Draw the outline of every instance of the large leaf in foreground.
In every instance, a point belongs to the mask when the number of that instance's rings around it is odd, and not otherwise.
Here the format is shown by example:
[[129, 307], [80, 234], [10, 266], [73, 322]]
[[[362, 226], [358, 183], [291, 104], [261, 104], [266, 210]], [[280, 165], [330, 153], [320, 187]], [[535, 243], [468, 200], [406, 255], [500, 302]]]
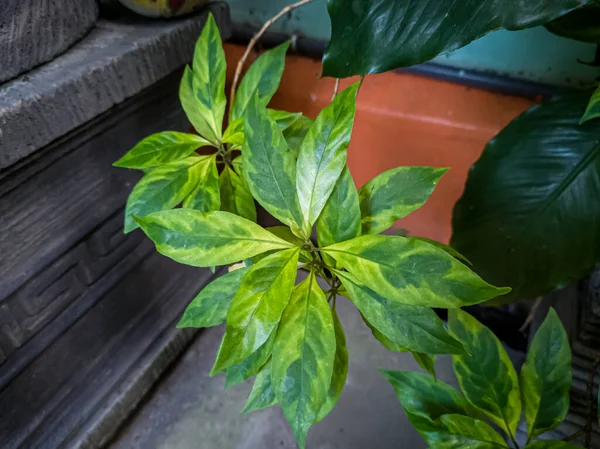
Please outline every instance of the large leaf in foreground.
[[551, 99], [534, 106], [514, 120], [487, 145], [481, 157], [470, 170], [464, 194], [454, 208], [452, 245], [472, 263], [475, 270], [485, 279], [493, 284], [510, 286], [514, 290], [510, 296], [501, 300], [536, 297], [580, 279], [588, 273], [600, 259], [600, 137], [600, 128], [594, 121], [578, 125], [590, 95], [585, 92]]
[[598, 25], [600, 22], [600, 5], [596, 2], [587, 5], [577, 9], [561, 17], [546, 24], [546, 28], [553, 33], [563, 37], [589, 43], [600, 44], [600, 28]]
[[220, 211], [204, 212], [188, 209], [177, 209], [150, 214], [145, 217], [137, 217], [137, 221], [148, 236], [156, 245], [157, 251], [181, 263], [201, 267], [206, 267], [230, 264], [272, 250], [290, 248], [291, 244], [268, 232], [255, 223], [230, 213]]
[[572, 380], [571, 352], [567, 335], [556, 312], [551, 308], [543, 323], [537, 331], [529, 348], [525, 362], [522, 366], [520, 376], [521, 394], [528, 433], [529, 442], [546, 431], [554, 429], [564, 420], [569, 408], [569, 396]]
[[457, 49], [493, 30], [502, 28], [516, 30], [541, 25], [587, 3], [592, 0], [514, 0], [510, 2], [483, 0], [353, 0], [350, 5], [348, 0], [328, 0], [328, 9], [332, 24], [332, 36], [323, 58], [323, 75], [341, 78], [356, 75], [379, 73], [399, 67], [407, 67], [427, 61], [442, 53]]
[[453, 365], [460, 387], [467, 399], [473, 406], [487, 415], [490, 420], [510, 435], [514, 436], [521, 413], [521, 404], [518, 378], [512, 363], [501, 343], [493, 333], [466, 312], [457, 309], [449, 311], [448, 320], [449, 331], [456, 339], [462, 343], [465, 349], [470, 355], [453, 355]]
[[287, 250], [277, 252], [268, 256], [252, 266], [244, 278], [240, 287], [228, 311], [226, 331], [212, 372], [216, 373], [238, 363], [248, 357], [262, 346], [277, 327], [282, 314], [288, 303], [295, 283], [300, 248], [292, 248]]
[[453, 308], [485, 301], [505, 293], [506, 289], [493, 287], [482, 280], [468, 268], [443, 250], [420, 240], [409, 239], [399, 236], [367, 235], [322, 248], [323, 252], [332, 257], [352, 274], [359, 283], [370, 288], [384, 298], [407, 305]]
[[278, 332], [272, 358], [272, 381], [279, 403], [300, 447], [304, 448], [307, 434], [326, 400], [330, 388], [336, 349], [336, 340], [332, 315], [324, 293], [317, 283], [315, 275], [312, 271], [308, 278], [295, 288], [288, 306], [284, 312]]
[[432, 193], [440, 178], [448, 169], [444, 168], [424, 167], [416, 166], [414, 167], [398, 167], [382, 173], [365, 184], [359, 191], [359, 195], [361, 214], [362, 230], [363, 234], [377, 234], [391, 227], [395, 221], [406, 216], [423, 205]]

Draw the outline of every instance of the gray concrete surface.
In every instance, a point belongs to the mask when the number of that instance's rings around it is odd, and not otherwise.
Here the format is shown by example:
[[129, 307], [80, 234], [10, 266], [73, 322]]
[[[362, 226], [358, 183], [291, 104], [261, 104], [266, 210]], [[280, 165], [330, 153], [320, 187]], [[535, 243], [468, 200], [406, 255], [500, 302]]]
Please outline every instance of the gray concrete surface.
[[[295, 448], [296, 444], [278, 406], [246, 415], [239, 415], [251, 388], [251, 381], [224, 391], [224, 375], [210, 378], [209, 374], [224, 328], [207, 329], [198, 337], [175, 368], [157, 388], [146, 403], [109, 449], [270, 449]], [[307, 449], [381, 449], [402, 448], [419, 449], [427, 447], [419, 435], [410, 425], [391, 387], [378, 372], [377, 368], [420, 370], [411, 355], [395, 353], [386, 350], [374, 339], [353, 305], [344, 298], [337, 302], [341, 319], [347, 334], [350, 362], [347, 384], [338, 405], [330, 415], [313, 427], [308, 438]], [[455, 384], [449, 356], [439, 358], [436, 366], [439, 378]]]

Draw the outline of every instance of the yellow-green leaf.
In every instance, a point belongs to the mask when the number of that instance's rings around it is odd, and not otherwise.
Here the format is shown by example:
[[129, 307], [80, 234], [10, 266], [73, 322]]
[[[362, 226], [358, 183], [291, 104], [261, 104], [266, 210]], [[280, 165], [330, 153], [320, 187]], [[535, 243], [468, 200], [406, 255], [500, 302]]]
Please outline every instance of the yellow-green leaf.
[[225, 389], [241, 383], [251, 377], [257, 375], [270, 358], [275, 341], [276, 329], [275, 329], [264, 344], [260, 348], [245, 359], [238, 363], [230, 367], [226, 371], [226, 378]]
[[[231, 144], [235, 148], [241, 148], [244, 141], [244, 118], [242, 117], [230, 123], [223, 136], [223, 142]], [[269, 118], [275, 121], [280, 129], [285, 133], [286, 130], [294, 125], [298, 120], [302, 119], [302, 114], [276, 110], [271, 109], [267, 109]]]
[[554, 429], [564, 420], [569, 408], [569, 396], [572, 380], [571, 352], [566, 332], [555, 311], [551, 308], [543, 323], [536, 333], [531, 344], [524, 364], [521, 369], [520, 377], [521, 395], [528, 433], [529, 442], [546, 431]]
[[226, 166], [222, 172], [219, 179], [220, 191], [220, 198], [221, 210], [233, 213], [249, 220], [256, 221], [256, 209], [253, 197], [244, 179], [239, 176], [232, 168]]
[[268, 362], [257, 375], [251, 391], [245, 406], [242, 411], [243, 414], [269, 407], [277, 403], [275, 392], [273, 388], [271, 371], [272, 371], [271, 362]]
[[492, 332], [467, 313], [457, 309], [449, 311], [448, 322], [449, 332], [462, 343], [469, 355], [461, 355], [453, 356], [453, 365], [460, 387], [470, 404], [487, 415], [493, 423], [514, 437], [521, 413], [521, 402], [518, 377], [511, 361], [499, 340]]
[[296, 277], [299, 248], [293, 248], [277, 252], [266, 257], [250, 267], [228, 311], [226, 332], [211, 374], [219, 372], [232, 366], [247, 358], [262, 346], [277, 327], [292, 292]]
[[231, 120], [233, 121], [243, 116], [251, 100], [256, 96], [265, 108], [278, 88], [285, 65], [285, 56], [291, 41], [287, 41], [280, 45], [263, 53], [251, 66], [243, 78], [236, 93], [235, 97], [234, 104], [231, 110]]
[[300, 208], [304, 218], [303, 228], [305, 235], [309, 235], [313, 225], [319, 216], [333, 190], [340, 175], [345, 166], [347, 155], [347, 148], [349, 144], [356, 110], [356, 96], [359, 83], [355, 83], [336, 96], [329, 106], [322, 110], [306, 135], [301, 145], [298, 158], [296, 174], [296, 182]]
[[205, 267], [224, 265], [240, 261], [268, 251], [289, 248], [293, 245], [268, 232], [255, 223], [233, 214], [221, 211], [203, 212], [190, 209], [177, 209], [167, 211], [157, 212], [144, 217], [137, 217], [136, 220], [148, 236], [156, 245], [157, 251], [181, 263], [194, 266]]
[[136, 185], [129, 196], [125, 210], [125, 218], [124, 231], [127, 233], [137, 228], [138, 224], [134, 221], [133, 216], [144, 216], [154, 212], [174, 208], [189, 194], [199, 181], [202, 171], [202, 163], [210, 156], [190, 156], [185, 159], [169, 163], [152, 169], [146, 173]]
[[444, 168], [422, 167], [398, 167], [382, 173], [365, 184], [359, 191], [360, 206], [362, 218], [362, 234], [377, 234], [391, 227], [395, 221], [406, 216], [423, 205], [432, 193], [440, 178], [448, 169]]
[[589, 101], [588, 105], [584, 114], [581, 119], [580, 124], [582, 124], [587, 121], [600, 117], [600, 85], [593, 93]]
[[325, 247], [321, 250], [329, 255], [350, 272], [359, 284], [369, 288], [387, 300], [409, 305], [433, 307], [453, 308], [483, 302], [509, 291], [509, 289], [497, 288], [486, 283], [467, 267], [441, 249], [422, 241], [398, 236], [366, 235]]
[[200, 180], [190, 194], [183, 200], [182, 207], [194, 209], [204, 212], [219, 210], [221, 204], [219, 188], [218, 174], [215, 154], [206, 158], [198, 164], [199, 176]]
[[325, 295], [317, 283], [315, 275], [312, 271], [308, 278], [297, 286], [283, 315], [278, 331], [272, 358], [272, 380], [277, 399], [301, 449], [303, 449], [308, 431], [317, 418], [319, 412], [326, 400], [330, 388], [336, 350], [336, 339], [333, 320]]
[[183, 159], [190, 155], [197, 149], [203, 146], [213, 145], [209, 141], [197, 135], [173, 131], [166, 131], [150, 135], [137, 144], [127, 153], [112, 165], [117, 167], [139, 169], [144, 169], [161, 165]]
[[437, 419], [439, 428], [436, 432], [429, 432], [424, 436], [429, 446], [433, 448], [442, 449], [495, 449], [508, 448], [508, 446], [503, 438], [489, 425], [485, 422], [471, 417], [457, 414], [446, 414]]
[[294, 230], [299, 235], [302, 217], [296, 192], [296, 161], [294, 155], [288, 150], [281, 131], [276, 123], [268, 117], [266, 109], [260, 103], [259, 98], [254, 98], [247, 107], [244, 129], [246, 135], [242, 153], [244, 173], [253, 196], [269, 213]]
[[190, 302], [176, 328], [199, 328], [216, 326], [224, 322], [229, 308], [233, 298], [240, 286], [243, 278], [249, 268], [242, 268], [223, 275], [213, 281], [208, 285]]

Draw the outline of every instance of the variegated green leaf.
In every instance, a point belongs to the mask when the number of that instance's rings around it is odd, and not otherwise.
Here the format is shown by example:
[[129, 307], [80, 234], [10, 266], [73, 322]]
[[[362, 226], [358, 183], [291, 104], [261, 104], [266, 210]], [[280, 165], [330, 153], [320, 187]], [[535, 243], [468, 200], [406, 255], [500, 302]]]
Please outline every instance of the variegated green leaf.
[[297, 162], [296, 181], [300, 208], [304, 217], [303, 228], [305, 235], [310, 235], [311, 228], [319, 216], [333, 190], [340, 175], [345, 166], [356, 108], [356, 97], [359, 83], [355, 83], [336, 96], [330, 105], [323, 109], [309, 130], [301, 145]]
[[397, 396], [410, 421], [417, 430], [422, 434], [439, 430], [437, 419], [444, 415], [468, 415], [469, 406], [461, 393], [452, 387], [425, 374], [414, 371], [395, 371], [381, 370], [381, 372], [394, 388]]
[[431, 194], [440, 178], [448, 169], [444, 168], [422, 167], [400, 167], [389, 170], [380, 174], [364, 185], [359, 191], [359, 195], [362, 220], [362, 234], [377, 234], [391, 227], [395, 221], [406, 216], [423, 205]]
[[314, 121], [310, 118], [305, 116], [301, 116], [295, 121], [287, 128], [283, 132], [284, 139], [285, 139], [289, 149], [297, 158], [301, 144], [312, 125]]
[[503, 438], [489, 425], [485, 422], [471, 417], [457, 414], [446, 414], [437, 419], [438, 430], [434, 432], [428, 432], [424, 436], [428, 445], [433, 448], [440, 449], [495, 449], [508, 448], [508, 446]]
[[141, 217], [154, 212], [173, 208], [179, 204], [192, 190], [199, 181], [202, 170], [202, 163], [210, 156], [190, 156], [185, 159], [169, 163], [155, 168], [146, 173], [136, 185], [129, 196], [125, 210], [124, 232], [127, 233], [137, 228], [138, 224], [134, 220], [133, 216]]
[[348, 351], [346, 345], [346, 339], [343, 327], [336, 311], [335, 298], [331, 310], [333, 320], [336, 343], [336, 348], [331, 381], [328, 393], [325, 402], [319, 411], [316, 421], [319, 421], [326, 417], [333, 409], [337, 403], [341, 395], [346, 382], [348, 370]]
[[589, 101], [588, 105], [584, 114], [581, 119], [580, 124], [582, 124], [587, 121], [600, 117], [600, 85], [593, 93]]
[[464, 353], [462, 345], [449, 335], [439, 317], [428, 307], [412, 306], [389, 300], [365, 286], [359, 284], [350, 274], [339, 271], [333, 271], [341, 280], [348, 293], [350, 300], [354, 303], [361, 313], [371, 325], [394, 343], [413, 351], [435, 354], [459, 354]]
[[[223, 142], [231, 144], [236, 148], [241, 148], [244, 140], [244, 118], [238, 118], [229, 125], [224, 134], [223, 138]], [[298, 120], [302, 118], [302, 114], [276, 110], [271, 109], [267, 109], [268, 115], [278, 126], [283, 132], [295, 124]]]
[[[290, 228], [283, 226], [275, 226], [266, 228], [270, 232], [283, 239], [291, 243], [295, 246], [303, 247], [305, 245], [304, 241], [291, 232]], [[310, 252], [306, 250], [301, 250], [299, 260], [300, 262], [307, 263], [313, 260], [314, 256]]]
[[421, 241], [398, 236], [368, 235], [325, 247], [321, 250], [332, 257], [352, 274], [358, 283], [369, 288], [390, 301], [419, 306], [451, 308], [483, 302], [509, 291], [509, 289], [493, 287], [482, 280], [467, 267], [439, 248]]
[[359, 206], [358, 195], [355, 185], [349, 170], [346, 166], [340, 176], [317, 222], [317, 235], [319, 246], [323, 247], [355, 238], [361, 234], [360, 210]]
[[266, 107], [278, 88], [285, 65], [285, 56], [291, 41], [287, 41], [280, 45], [263, 53], [251, 66], [243, 78], [236, 93], [235, 97], [234, 104], [231, 110], [231, 122], [243, 116], [252, 98], [257, 97], [261, 104]]
[[581, 449], [581, 446], [576, 445], [565, 441], [560, 441], [547, 440], [543, 441], [539, 441], [532, 443], [528, 444], [524, 449]]
[[256, 207], [251, 193], [245, 180], [239, 176], [232, 168], [226, 166], [222, 172], [219, 179], [221, 210], [233, 213], [249, 220], [256, 221]]
[[521, 404], [518, 378], [512, 363], [498, 338], [488, 329], [467, 313], [457, 309], [449, 311], [448, 324], [450, 333], [462, 343], [465, 349], [471, 355], [461, 355], [453, 356], [453, 366], [460, 386], [467, 399], [473, 406], [487, 415], [490, 420], [510, 435], [514, 436], [521, 412]]
[[238, 176], [242, 177], [245, 182], [246, 180], [243, 174], [243, 164], [241, 155], [233, 159], [232, 164], [232, 166], [234, 170], [238, 175]]
[[448, 245], [442, 243], [434, 240], [423, 237], [413, 236], [409, 236], [408, 239], [419, 240], [424, 242], [435, 246], [443, 250], [453, 257], [462, 262], [468, 265], [471, 265], [470, 261], [464, 256], [456, 250]]
[[275, 392], [273, 388], [271, 370], [272, 372], [272, 363], [268, 362], [257, 375], [251, 391], [245, 406], [242, 411], [242, 413], [247, 413], [269, 407], [277, 403]]
[[236, 148], [240, 148], [243, 144], [244, 140], [244, 118], [240, 118], [236, 120], [229, 123], [229, 125], [225, 131], [223, 137], [223, 142], [230, 144]]
[[195, 209], [204, 212], [219, 210], [221, 205], [218, 176], [218, 172], [216, 164], [216, 156], [213, 155], [206, 158], [198, 164], [199, 176], [200, 180], [189, 195], [183, 200], [182, 207], [186, 208]]
[[117, 167], [139, 169], [144, 169], [161, 165], [183, 159], [190, 155], [197, 149], [203, 146], [213, 145], [209, 141], [197, 135], [173, 131], [166, 131], [150, 135], [145, 138], [136, 145], [120, 159], [113, 164]]
[[294, 155], [288, 150], [280, 129], [272, 120], [267, 117], [266, 110], [256, 97], [247, 108], [244, 128], [246, 135], [242, 153], [244, 173], [253, 196], [269, 213], [291, 228], [298, 235], [302, 221], [302, 216], [299, 206], [296, 191], [296, 161]]
[[542, 324], [536, 333], [530, 346], [525, 362], [522, 367], [520, 375], [521, 397], [530, 441], [546, 431], [554, 429], [564, 420], [569, 408], [569, 396], [572, 380], [571, 352], [567, 335], [556, 312], [551, 308]]
[[214, 280], [208, 285], [190, 302], [176, 328], [199, 328], [216, 326], [224, 322], [229, 308], [233, 298], [239, 288], [243, 277], [250, 268], [243, 268], [230, 272]]
[[412, 355], [415, 360], [423, 370], [427, 372], [435, 379], [437, 378], [435, 370], [435, 365], [436, 355], [429, 354], [411, 351]]
[[138, 217], [136, 220], [148, 236], [156, 245], [157, 251], [181, 263], [194, 266], [203, 267], [224, 265], [237, 262], [267, 251], [289, 248], [293, 245], [268, 232], [255, 223], [233, 214], [221, 211], [204, 212], [188, 209], [177, 209], [167, 211], [157, 212], [144, 217]]
[[330, 388], [336, 350], [336, 340], [332, 316], [325, 295], [317, 283], [315, 275], [312, 271], [308, 278], [295, 287], [289, 304], [284, 313], [278, 331], [272, 358], [272, 380], [278, 402], [281, 406], [299, 445], [303, 449], [308, 431], [317, 418], [319, 411], [325, 402]]
[[271, 355], [275, 340], [276, 333], [276, 329], [275, 329], [264, 344], [260, 348], [245, 359], [238, 363], [232, 366], [226, 370], [226, 380], [225, 387], [227, 388], [241, 383], [251, 377], [256, 375], [267, 362]]
[[270, 109], [268, 109], [268, 114], [270, 118], [276, 122], [281, 130], [284, 131], [291, 126], [302, 117], [302, 112], [292, 112]]
[[228, 312], [227, 319], [227, 329], [211, 374], [215, 374], [236, 364], [248, 357], [262, 346], [277, 327], [283, 312], [290, 298], [296, 277], [299, 248], [291, 248], [268, 256], [252, 266], [244, 278]]

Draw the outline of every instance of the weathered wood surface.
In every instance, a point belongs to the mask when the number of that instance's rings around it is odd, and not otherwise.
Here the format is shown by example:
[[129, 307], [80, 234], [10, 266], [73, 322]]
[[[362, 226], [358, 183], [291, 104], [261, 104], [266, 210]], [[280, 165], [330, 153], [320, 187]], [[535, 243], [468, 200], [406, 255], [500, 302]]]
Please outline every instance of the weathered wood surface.
[[98, 7], [95, 0], [1, 0], [0, 5], [0, 83], [19, 75], [53, 58], [66, 50], [83, 37], [94, 25], [98, 16]]

